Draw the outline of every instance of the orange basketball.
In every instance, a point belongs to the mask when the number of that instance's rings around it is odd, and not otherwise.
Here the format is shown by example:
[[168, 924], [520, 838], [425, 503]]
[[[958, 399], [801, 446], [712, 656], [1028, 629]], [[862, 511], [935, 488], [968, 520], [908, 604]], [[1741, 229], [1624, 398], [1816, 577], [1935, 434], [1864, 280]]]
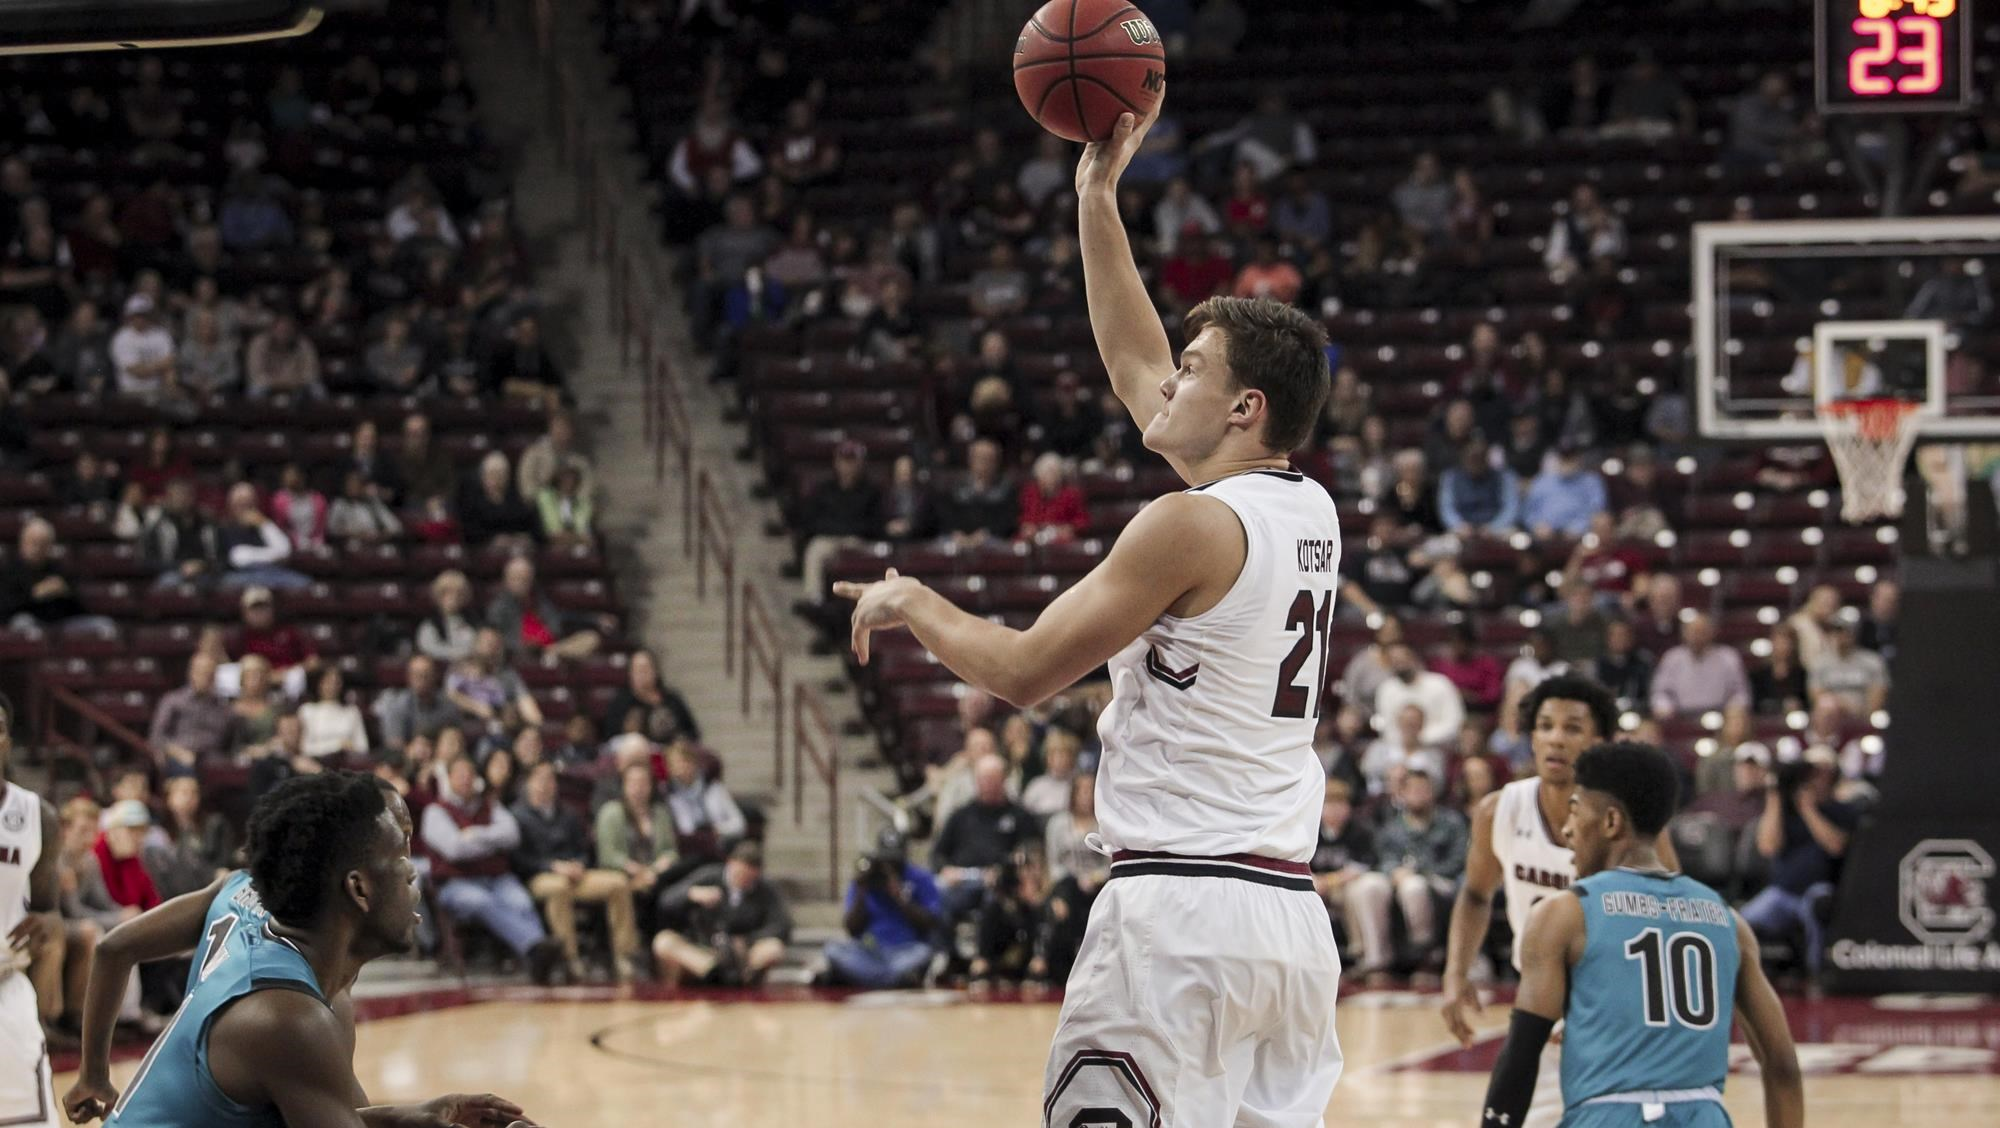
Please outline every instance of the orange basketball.
[[1099, 141], [1109, 137], [1121, 112], [1143, 117], [1157, 106], [1164, 93], [1165, 55], [1160, 35], [1141, 10], [1121, 0], [1050, 0], [1028, 21], [1017, 42], [1013, 65], [1016, 90], [1028, 112], [1047, 130], [1070, 141]]

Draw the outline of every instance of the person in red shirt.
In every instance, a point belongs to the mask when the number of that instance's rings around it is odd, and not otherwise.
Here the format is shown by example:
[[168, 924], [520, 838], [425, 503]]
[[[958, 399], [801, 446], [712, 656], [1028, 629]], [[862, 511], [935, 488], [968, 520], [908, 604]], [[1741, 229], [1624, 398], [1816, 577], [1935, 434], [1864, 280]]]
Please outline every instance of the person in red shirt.
[[1053, 451], [1036, 458], [1031, 479], [1022, 486], [1020, 492], [1020, 514], [1017, 539], [1025, 541], [1059, 542], [1072, 540], [1083, 532], [1089, 521], [1082, 491], [1073, 479], [1068, 461]]
[[1205, 242], [1184, 237], [1178, 254], [1166, 261], [1162, 268], [1160, 284], [1169, 302], [1180, 308], [1189, 308], [1207, 298], [1228, 292], [1235, 274], [1230, 245], [1226, 238], [1219, 237]]
[[270, 663], [274, 675], [284, 686], [288, 695], [295, 698], [300, 696], [307, 681], [320, 667], [320, 658], [308, 639], [294, 626], [276, 622], [273, 592], [269, 588], [259, 586], [246, 589], [241, 598], [242, 630], [238, 646], [239, 658], [257, 654]]
[[1237, 298], [1266, 298], [1288, 304], [1296, 302], [1304, 283], [1303, 277], [1295, 265], [1280, 256], [1278, 240], [1267, 235], [1257, 238], [1254, 257], [1237, 276], [1233, 292]]
[[1457, 624], [1442, 653], [1434, 657], [1430, 667], [1458, 688], [1468, 709], [1484, 712], [1497, 706], [1502, 696], [1505, 670], [1496, 657], [1477, 650], [1478, 633], [1472, 621], [1468, 619]]
[[1236, 166], [1232, 184], [1232, 194], [1225, 206], [1225, 216], [1228, 229], [1240, 239], [1264, 233], [1268, 230], [1270, 215], [1269, 200], [1259, 184], [1255, 169], [1245, 162]]

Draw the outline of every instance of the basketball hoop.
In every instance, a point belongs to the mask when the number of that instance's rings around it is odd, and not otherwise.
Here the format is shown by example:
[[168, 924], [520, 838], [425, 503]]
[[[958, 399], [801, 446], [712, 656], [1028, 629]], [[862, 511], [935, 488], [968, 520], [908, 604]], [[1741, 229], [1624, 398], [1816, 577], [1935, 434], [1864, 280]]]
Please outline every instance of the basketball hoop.
[[1920, 401], [1885, 398], [1832, 400], [1818, 405], [1818, 416], [1842, 483], [1842, 517], [1853, 524], [1879, 517], [1899, 517], [1905, 503], [1901, 472], [1918, 435], [1917, 418], [1925, 405]]

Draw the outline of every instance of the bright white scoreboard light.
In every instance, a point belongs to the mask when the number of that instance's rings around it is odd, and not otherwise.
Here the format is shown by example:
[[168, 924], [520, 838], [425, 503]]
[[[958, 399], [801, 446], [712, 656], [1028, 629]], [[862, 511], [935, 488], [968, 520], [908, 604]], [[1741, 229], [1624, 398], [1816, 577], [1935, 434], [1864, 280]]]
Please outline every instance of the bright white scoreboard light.
[[1816, 40], [1817, 104], [1821, 113], [1900, 112], [1948, 112], [1966, 109], [1972, 98], [1972, 0], [1816, 0]]

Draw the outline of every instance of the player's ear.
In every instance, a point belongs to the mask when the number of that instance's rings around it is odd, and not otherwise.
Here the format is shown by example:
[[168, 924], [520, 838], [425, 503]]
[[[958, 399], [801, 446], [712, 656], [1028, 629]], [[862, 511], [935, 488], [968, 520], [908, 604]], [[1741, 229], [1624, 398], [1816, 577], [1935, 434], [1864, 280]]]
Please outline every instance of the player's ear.
[[1268, 403], [1263, 391], [1253, 388], [1241, 389], [1231, 410], [1231, 422], [1253, 427], [1262, 417]]
[[343, 891], [365, 915], [369, 910], [373, 894], [364, 871], [358, 868], [347, 871], [342, 881]]

